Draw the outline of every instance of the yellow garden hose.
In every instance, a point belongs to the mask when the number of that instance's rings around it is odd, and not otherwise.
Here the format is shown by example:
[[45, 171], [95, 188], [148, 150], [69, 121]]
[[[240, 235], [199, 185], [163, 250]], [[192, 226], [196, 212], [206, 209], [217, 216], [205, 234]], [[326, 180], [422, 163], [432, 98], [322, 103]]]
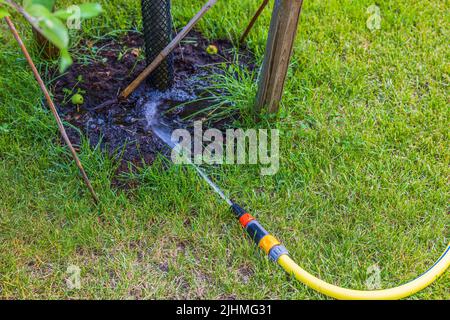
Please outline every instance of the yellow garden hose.
[[382, 290], [361, 291], [343, 288], [328, 283], [312, 275], [303, 269], [291, 259], [286, 248], [274, 237], [267, 232], [258, 221], [241, 207], [232, 202], [232, 209], [237, 216], [241, 224], [257, 245], [267, 253], [270, 259], [276, 262], [289, 274], [293, 275], [299, 281], [313, 289], [332, 298], [350, 300], [388, 300], [401, 299], [412, 295], [427, 287], [432, 283], [450, 267], [450, 242], [445, 251], [432, 267], [416, 279], [398, 287]]
[[449, 268], [450, 264], [449, 244], [446, 250], [437, 262], [429, 270], [419, 277], [412, 281], [400, 286], [393, 288], [381, 290], [364, 291], [348, 289], [336, 286], [328, 283], [310, 274], [299, 266], [286, 254], [280, 256], [277, 262], [286, 272], [295, 276], [295, 278], [309, 287], [323, 294], [337, 299], [354, 300], [388, 300], [401, 299], [412, 295], [420, 291], [428, 286], [432, 283]]

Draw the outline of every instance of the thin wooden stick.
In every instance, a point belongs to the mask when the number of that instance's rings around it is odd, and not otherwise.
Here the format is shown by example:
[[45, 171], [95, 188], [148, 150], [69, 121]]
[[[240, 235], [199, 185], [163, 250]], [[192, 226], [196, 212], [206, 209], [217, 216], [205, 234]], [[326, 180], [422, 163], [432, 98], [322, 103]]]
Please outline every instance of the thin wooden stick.
[[66, 132], [60, 117], [55, 106], [51, 97], [38, 71], [35, 66], [33, 61], [28, 52], [24, 44], [13, 23], [9, 17], [4, 17], [11, 31], [19, 45], [41, 89], [44, 94], [48, 104], [57, 123], [60, 132], [71, 153], [87, 187], [89, 190], [95, 203], [98, 203], [98, 198], [82, 165], [78, 157], [77, 153], [72, 144]]
[[268, 5], [269, 1], [270, 0], [264, 0], [263, 2], [258, 9], [243, 34], [239, 41], [240, 45], [242, 45], [253, 27], [259, 17], [262, 13], [266, 6]]
[[192, 19], [163, 50], [159, 54], [146, 68], [127, 88], [123, 90], [118, 99], [127, 99], [139, 86], [166, 58], [187, 35], [198, 22], [204, 15], [218, 0], [209, 0], [205, 5]]

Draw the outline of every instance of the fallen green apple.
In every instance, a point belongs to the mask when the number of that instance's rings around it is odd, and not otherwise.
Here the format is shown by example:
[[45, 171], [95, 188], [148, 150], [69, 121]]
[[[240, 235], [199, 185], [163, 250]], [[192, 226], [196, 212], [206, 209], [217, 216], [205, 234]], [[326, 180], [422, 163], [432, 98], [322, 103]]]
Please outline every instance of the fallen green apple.
[[84, 102], [84, 97], [80, 94], [77, 94], [73, 95], [71, 100], [72, 102], [72, 104], [77, 105], [82, 105]]
[[213, 45], [209, 45], [206, 50], [207, 53], [211, 55], [215, 55], [218, 54], [218, 50], [217, 46]]

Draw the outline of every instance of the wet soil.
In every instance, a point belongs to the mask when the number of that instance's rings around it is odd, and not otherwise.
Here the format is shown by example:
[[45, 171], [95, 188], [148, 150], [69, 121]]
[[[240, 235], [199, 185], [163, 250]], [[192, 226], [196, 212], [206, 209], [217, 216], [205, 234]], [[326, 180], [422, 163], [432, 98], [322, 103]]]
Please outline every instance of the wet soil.
[[[66, 129], [74, 145], [79, 145], [83, 134], [87, 138], [91, 146], [99, 145], [102, 150], [120, 161], [118, 173], [128, 171], [130, 167], [138, 167], [152, 164], [159, 152], [167, 152], [165, 145], [149, 128], [148, 109], [149, 103], [158, 103], [157, 112], [170, 109], [204, 95], [204, 91], [208, 84], [207, 76], [220, 71], [219, 67], [234, 62], [235, 49], [228, 40], [207, 41], [200, 33], [193, 31], [174, 52], [174, 67], [175, 71], [174, 88], [165, 93], [157, 92], [144, 83], [127, 101], [118, 102], [115, 98], [146, 66], [143, 48], [143, 39], [139, 33], [130, 33], [119, 38], [97, 41], [84, 41], [74, 63], [63, 76], [56, 75], [52, 82], [52, 90], [62, 118], [73, 126]], [[205, 106], [203, 101], [202, 105], [191, 104], [178, 108], [163, 120], [180, 124], [180, 117]], [[247, 67], [251, 64], [252, 59], [249, 52], [240, 53], [240, 62]], [[78, 92], [85, 98], [83, 105], [73, 105], [71, 97]], [[207, 54], [206, 48], [211, 44], [216, 45], [220, 52], [216, 55]]]

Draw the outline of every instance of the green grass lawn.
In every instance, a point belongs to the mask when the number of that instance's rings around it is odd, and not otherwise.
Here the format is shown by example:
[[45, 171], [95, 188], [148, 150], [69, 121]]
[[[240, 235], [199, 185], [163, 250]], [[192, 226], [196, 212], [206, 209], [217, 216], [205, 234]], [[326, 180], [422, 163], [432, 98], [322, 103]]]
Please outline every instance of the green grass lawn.
[[[450, 236], [448, 207], [449, 191], [449, 24], [450, 17], [448, 1], [406, 1], [394, 0], [378, 2], [382, 18], [381, 30], [371, 32], [366, 25], [367, 9], [374, 1], [305, 0], [300, 27], [279, 120], [271, 125], [281, 130], [281, 165], [278, 175], [261, 177], [256, 166], [225, 166], [208, 170], [225, 191], [245, 205], [274, 234], [280, 238], [300, 265], [329, 282], [358, 289], [366, 289], [367, 269], [375, 264], [380, 268], [382, 288], [406, 282], [425, 271], [446, 247]], [[167, 166], [164, 159], [128, 178], [138, 180], [138, 187], [127, 192], [110, 186], [116, 164], [93, 146], [81, 145], [80, 157], [101, 199], [98, 210], [93, 206], [67, 150], [59, 144], [57, 128], [27, 65], [5, 24], [1, 21], [0, 26], [0, 244], [0, 298], [71, 298], [158, 299], [162, 298], [261, 299], [321, 299], [325, 298], [287, 276], [281, 268], [271, 262], [249, 241], [229, 210], [190, 168]], [[198, 27], [208, 37], [237, 39], [260, 1], [220, 0]], [[109, 33], [119, 34], [139, 27], [139, 0], [102, 0], [105, 10], [103, 16], [84, 25], [83, 37], [102, 37]], [[248, 44], [261, 62], [271, 12], [267, 10], [248, 39]], [[430, 287], [412, 298], [450, 299], [450, 279], [448, 271]], [[204, 1], [173, 0], [174, 18], [178, 27], [186, 23]], [[248, 108], [256, 89], [250, 78], [242, 80], [242, 88], [234, 92], [240, 108]], [[66, 284], [70, 264], [81, 267], [81, 289], [70, 290]], [[17, 23], [27, 42], [31, 43], [31, 33], [26, 23]], [[49, 65], [40, 62], [40, 71], [45, 72]], [[245, 126], [254, 126], [247, 118]]]

